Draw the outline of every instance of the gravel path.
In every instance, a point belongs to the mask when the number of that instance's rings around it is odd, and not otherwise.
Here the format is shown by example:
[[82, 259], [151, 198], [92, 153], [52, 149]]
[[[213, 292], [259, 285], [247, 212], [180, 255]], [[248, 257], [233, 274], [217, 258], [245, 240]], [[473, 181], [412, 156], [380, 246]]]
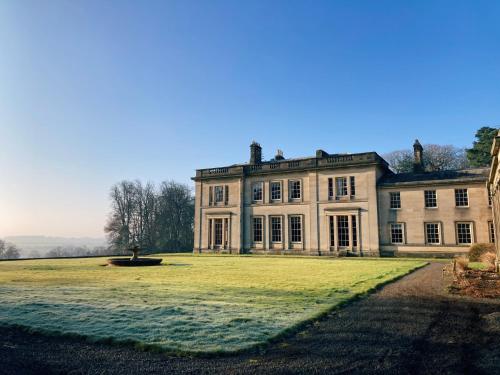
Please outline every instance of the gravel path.
[[176, 358], [154, 353], [138, 352], [130, 348], [87, 343], [81, 340], [47, 337], [25, 333], [16, 329], [0, 328], [0, 374], [165, 374], [180, 373], [203, 374], [221, 373], [228, 374], [285, 374], [298, 373], [303, 374], [342, 373], [419, 374], [425, 373], [454, 374], [500, 374], [500, 331], [493, 330], [482, 317], [500, 311], [500, 300], [480, 300], [444, 295], [442, 279], [442, 264], [435, 263], [419, 270], [394, 283], [388, 285], [378, 292], [362, 300], [355, 302], [315, 323], [297, 334], [271, 346], [264, 352], [217, 358]]

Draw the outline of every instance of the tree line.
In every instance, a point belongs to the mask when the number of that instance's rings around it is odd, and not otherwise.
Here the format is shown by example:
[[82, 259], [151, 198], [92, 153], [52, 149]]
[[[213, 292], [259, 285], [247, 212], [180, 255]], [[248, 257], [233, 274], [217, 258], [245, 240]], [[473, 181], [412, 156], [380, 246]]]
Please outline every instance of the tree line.
[[[491, 159], [490, 152], [493, 140], [497, 134], [498, 128], [482, 127], [476, 133], [472, 148], [460, 148], [450, 145], [442, 145], [430, 144], [424, 145], [424, 154], [425, 170], [428, 172], [462, 169], [472, 167], [486, 167], [490, 165]], [[413, 150], [406, 149], [391, 152], [383, 156], [394, 172], [399, 173], [411, 172], [413, 169]]]
[[105, 229], [111, 249], [116, 252], [124, 252], [136, 245], [146, 252], [165, 251], [186, 251], [193, 249], [194, 198], [190, 188], [186, 185], [171, 181], [165, 181], [156, 186], [152, 183], [143, 184], [140, 180], [130, 181], [124, 180], [112, 186], [110, 194], [111, 210]]

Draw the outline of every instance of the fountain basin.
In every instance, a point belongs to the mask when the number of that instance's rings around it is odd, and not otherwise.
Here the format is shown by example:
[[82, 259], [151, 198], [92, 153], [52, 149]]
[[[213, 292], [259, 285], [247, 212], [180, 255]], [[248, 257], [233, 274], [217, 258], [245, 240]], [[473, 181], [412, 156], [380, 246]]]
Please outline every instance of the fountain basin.
[[158, 265], [162, 262], [162, 258], [138, 258], [133, 260], [129, 258], [112, 258], [107, 260], [108, 265], [121, 266], [129, 267], [148, 266], [153, 266]]

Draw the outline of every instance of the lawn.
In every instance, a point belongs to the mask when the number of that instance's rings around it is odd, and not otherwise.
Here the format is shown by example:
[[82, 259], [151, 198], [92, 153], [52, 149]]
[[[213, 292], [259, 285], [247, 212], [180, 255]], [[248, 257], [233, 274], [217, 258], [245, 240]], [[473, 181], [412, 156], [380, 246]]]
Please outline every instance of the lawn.
[[91, 340], [102, 340], [132, 342], [140, 346], [175, 352], [226, 352], [239, 350], [263, 343], [296, 325], [313, 318], [350, 299], [423, 265], [424, 261], [397, 259], [345, 259], [238, 256], [175, 256], [163, 254], [164, 266], [138, 268], [104, 267], [105, 258], [18, 261], [0, 262], [0, 324], [13, 324], [48, 333], [86, 336]]

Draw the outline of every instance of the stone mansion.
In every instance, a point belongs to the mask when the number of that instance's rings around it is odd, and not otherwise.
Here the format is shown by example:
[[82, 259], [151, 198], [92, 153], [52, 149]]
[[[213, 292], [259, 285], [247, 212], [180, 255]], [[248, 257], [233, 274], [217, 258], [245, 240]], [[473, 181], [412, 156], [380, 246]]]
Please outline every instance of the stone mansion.
[[262, 161], [262, 147], [255, 142], [250, 145], [250, 162], [217, 168], [196, 170], [195, 192], [194, 252], [330, 255], [356, 255], [360, 256], [399, 255], [451, 256], [466, 252], [473, 242], [494, 242], [494, 229], [490, 199], [487, 186], [489, 169], [471, 169], [436, 172], [424, 172], [424, 150], [417, 140], [414, 145], [414, 172], [394, 174], [384, 159], [375, 152], [352, 154], [331, 154], [319, 149], [314, 157], [285, 159], [280, 151], [272, 160]]

